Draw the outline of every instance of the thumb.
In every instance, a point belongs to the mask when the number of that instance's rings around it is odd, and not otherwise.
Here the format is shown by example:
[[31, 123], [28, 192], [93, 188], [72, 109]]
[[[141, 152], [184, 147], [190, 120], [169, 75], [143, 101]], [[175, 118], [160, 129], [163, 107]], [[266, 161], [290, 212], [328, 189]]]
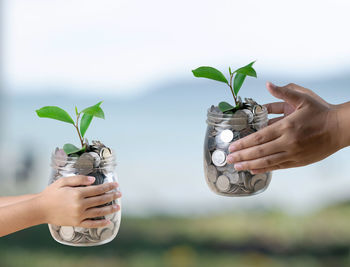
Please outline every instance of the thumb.
[[78, 175], [76, 176], [72, 176], [60, 178], [58, 181], [60, 181], [60, 185], [63, 187], [64, 186], [73, 186], [88, 185], [92, 184], [95, 180], [95, 177], [91, 176], [88, 176]]
[[267, 88], [270, 93], [277, 98], [284, 100], [286, 102], [291, 105], [295, 108], [302, 102], [305, 97], [302, 93], [295, 90], [298, 86], [293, 84], [289, 84], [285, 86], [281, 87], [277, 86], [270, 82], [267, 82], [266, 85]]

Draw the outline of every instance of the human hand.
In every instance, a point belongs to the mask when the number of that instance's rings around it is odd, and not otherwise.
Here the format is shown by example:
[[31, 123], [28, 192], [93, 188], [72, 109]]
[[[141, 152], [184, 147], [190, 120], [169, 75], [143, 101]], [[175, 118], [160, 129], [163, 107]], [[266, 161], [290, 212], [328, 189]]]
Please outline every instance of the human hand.
[[41, 206], [43, 210], [45, 221], [51, 224], [71, 226], [78, 226], [88, 228], [102, 227], [111, 223], [107, 220], [91, 220], [91, 218], [102, 216], [116, 212], [121, 208], [117, 205], [110, 205], [102, 207], [96, 207], [110, 202], [121, 197], [121, 192], [108, 192], [117, 188], [118, 184], [116, 183], [109, 183], [98, 185], [91, 185], [95, 179], [94, 177], [90, 177], [78, 175], [79, 176], [64, 177], [59, 179], [50, 185], [43, 191], [39, 195]]
[[343, 134], [340, 130], [340, 124], [338, 120], [338, 107], [327, 102], [310, 90], [294, 84], [289, 84], [283, 87], [277, 87], [271, 83], [267, 83], [267, 88], [271, 94], [277, 98], [285, 100], [285, 102], [270, 103], [266, 105], [268, 112], [274, 114], [285, 114], [283, 116], [269, 120], [270, 125], [255, 133], [245, 137], [232, 143], [229, 148], [231, 153], [227, 159], [227, 163], [233, 163], [236, 170], [249, 170], [254, 174], [267, 172], [272, 170], [302, 166], [316, 162], [325, 158], [345, 146]]

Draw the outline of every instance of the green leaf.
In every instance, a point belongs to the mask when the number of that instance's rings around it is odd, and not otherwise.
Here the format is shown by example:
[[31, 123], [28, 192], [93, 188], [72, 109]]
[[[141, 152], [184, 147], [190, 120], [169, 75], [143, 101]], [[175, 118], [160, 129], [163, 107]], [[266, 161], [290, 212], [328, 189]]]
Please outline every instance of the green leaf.
[[228, 103], [226, 102], [220, 102], [218, 106], [221, 111], [224, 112], [230, 111], [236, 108], [234, 107]]
[[84, 146], [81, 148], [79, 148], [73, 145], [68, 143], [63, 146], [63, 149], [67, 155], [75, 153], [84, 152], [85, 152], [86, 148], [86, 146]]
[[64, 110], [56, 106], [46, 106], [36, 110], [37, 115], [42, 118], [49, 118], [65, 122], [69, 123], [74, 125], [74, 122], [70, 115]]
[[246, 75], [239, 73], [237, 73], [234, 78], [234, 92], [237, 97], [237, 95], [246, 77]]
[[[91, 123], [94, 116], [93, 114], [85, 113], [84, 113], [81, 119], [80, 124], [80, 131], [83, 138], [87, 130]], [[102, 101], [93, 106], [86, 109], [96, 108], [95, 107], [101, 108], [100, 107]], [[104, 114], [102, 110], [103, 117], [104, 119]], [[81, 111], [84, 112], [84, 111], [85, 110]], [[88, 111], [89, 113], [89, 110]]]
[[77, 107], [75, 105], [75, 110], [77, 116], [79, 114], [78, 111]]
[[100, 107], [100, 106], [102, 102], [102, 101], [93, 106], [87, 108], [81, 111], [81, 112], [85, 114], [92, 115], [92, 116], [104, 119], [105, 118], [103, 110]]
[[250, 68], [246, 68], [239, 70], [235, 71], [238, 73], [243, 74], [247, 76], [255, 77], [256, 79], [257, 75], [256, 72], [251, 66]]
[[240, 73], [248, 76], [257, 77], [257, 76], [256, 72], [252, 66], [255, 62], [254, 60], [253, 62], [252, 62], [245, 66], [240, 68], [235, 71], [236, 73]]
[[207, 66], [202, 66], [192, 71], [195, 77], [201, 77], [210, 79], [226, 83], [227, 85], [228, 83], [228, 82], [224, 75], [218, 70], [214, 68]]
[[81, 119], [80, 124], [80, 129], [81, 135], [83, 138], [89, 126], [90, 125], [93, 118], [93, 116], [88, 114], [84, 113]]
[[237, 96], [238, 93], [241, 88], [243, 83], [244, 83], [246, 76], [258, 77], [257, 76], [255, 71], [252, 67], [252, 65], [256, 62], [254, 61], [247, 65], [236, 70], [235, 72], [236, 74], [234, 78], [234, 86], [233, 84], [234, 90], [234, 94]]
[[230, 66], [229, 69], [229, 74], [232, 75], [232, 71]]

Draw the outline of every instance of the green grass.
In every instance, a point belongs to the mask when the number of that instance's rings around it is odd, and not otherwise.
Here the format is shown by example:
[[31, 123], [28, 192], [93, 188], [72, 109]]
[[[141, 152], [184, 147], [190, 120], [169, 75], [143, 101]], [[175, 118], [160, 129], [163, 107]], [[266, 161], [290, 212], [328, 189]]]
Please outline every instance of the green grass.
[[76, 267], [105, 266], [158, 266], [183, 267], [190, 266], [294, 266], [350, 266], [350, 205], [345, 204], [328, 208], [316, 213], [303, 216], [289, 216], [280, 212], [273, 212], [253, 211], [246, 213], [239, 212], [220, 215], [189, 218], [181, 217], [167, 217], [157, 216], [146, 218], [123, 217], [120, 231], [116, 239], [112, 242], [103, 246], [83, 248], [75, 248], [59, 244], [52, 239], [46, 225], [37, 226], [5, 237], [0, 239], [0, 267], [41, 267], [72, 266]]

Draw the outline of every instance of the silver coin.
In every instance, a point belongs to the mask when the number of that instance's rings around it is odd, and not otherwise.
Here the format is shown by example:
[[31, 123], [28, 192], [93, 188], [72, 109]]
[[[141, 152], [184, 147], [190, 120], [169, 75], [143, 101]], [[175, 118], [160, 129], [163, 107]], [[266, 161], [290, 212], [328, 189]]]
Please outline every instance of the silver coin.
[[71, 241], [71, 242], [76, 243], [80, 243], [85, 237], [85, 235], [81, 233], [78, 233], [76, 232], [74, 237]]
[[253, 122], [254, 118], [254, 114], [248, 109], [243, 109], [242, 111], [246, 113], [248, 122], [249, 123]]
[[251, 175], [249, 172], [240, 172], [243, 173], [242, 175], [244, 174], [244, 178], [242, 177], [243, 179], [243, 183], [246, 189], [247, 188], [249, 190], [253, 190], [253, 186], [252, 188], [250, 182], [252, 176]]
[[215, 168], [219, 171], [217, 172], [222, 172], [227, 171], [227, 168], [228, 164], [223, 165], [225, 166], [218, 166]]
[[213, 165], [209, 165], [208, 167], [207, 174], [208, 180], [213, 183], [215, 183], [216, 182], [218, 173], [216, 167]]
[[99, 235], [97, 233], [97, 229], [95, 228], [90, 228], [89, 231], [89, 235], [90, 239], [95, 241], [98, 240], [99, 240]]
[[95, 169], [96, 168], [100, 165], [100, 160], [101, 162], [100, 156], [95, 152], [89, 152], [89, 154], [93, 157], [94, 161], [93, 166], [94, 164]]
[[256, 192], [262, 190], [265, 186], [265, 182], [264, 180], [260, 180], [256, 182], [254, 186], [254, 191]]
[[255, 101], [251, 98], [245, 98], [245, 101], [248, 105], [253, 106], [257, 105], [256, 101]]
[[[114, 227], [114, 223], [110, 222], [112, 223], [110, 223], [106, 226], [105, 227], [101, 227], [97, 228], [97, 234], [100, 238], [102, 233], [102, 232], [107, 229], [113, 230], [112, 231], [113, 233]], [[102, 241], [102, 238], [101, 239]]]
[[243, 111], [241, 110], [237, 110], [232, 116], [232, 120], [234, 123], [232, 124], [232, 128], [237, 131], [240, 131], [246, 128], [248, 124], [248, 118], [247, 114]]
[[263, 107], [261, 105], [257, 105], [257, 104], [253, 106], [253, 113], [254, 115], [258, 115], [262, 113], [263, 111]]
[[222, 172], [227, 171], [231, 173], [233, 173], [237, 171], [234, 169], [234, 165], [232, 164], [226, 164], [226, 165], [221, 167], [217, 167], [217, 170]]
[[223, 113], [217, 106], [211, 106], [210, 110], [211, 114], [212, 112], [213, 114], [210, 119], [216, 123], [220, 123], [222, 121]]
[[233, 139], [234, 135], [232, 131], [228, 129], [223, 131], [222, 131], [219, 136], [220, 136], [221, 141], [225, 143], [230, 143]]
[[101, 149], [100, 153], [100, 157], [104, 159], [106, 159], [112, 156], [112, 153], [110, 149], [106, 147], [105, 147]]
[[236, 193], [240, 188], [240, 186], [236, 184], [232, 184], [230, 189], [229, 192], [231, 194], [236, 194]]
[[101, 234], [100, 239], [102, 240], [106, 240], [112, 237], [113, 235], [113, 231], [110, 229], [104, 229]]
[[224, 166], [226, 163], [226, 153], [224, 151], [220, 150], [215, 150], [212, 155], [212, 161], [214, 165], [219, 166]]
[[73, 227], [69, 226], [62, 226], [59, 231], [59, 233], [63, 240], [68, 241], [69, 241], [73, 240], [75, 234], [74, 229]]
[[67, 160], [68, 156], [67, 155], [63, 149], [56, 148], [55, 153], [54, 162], [56, 166], [61, 167], [65, 166], [67, 164]]
[[231, 173], [231, 172], [226, 171], [222, 174], [228, 177], [231, 184], [238, 184], [240, 180], [240, 178], [238, 172]]
[[267, 177], [266, 174], [258, 174], [254, 175], [251, 179], [250, 184], [252, 188], [255, 188], [255, 184], [260, 180], [261, 180], [265, 181]]
[[228, 177], [224, 175], [220, 175], [222, 176], [219, 176], [216, 182], [216, 187], [217, 187], [219, 191], [224, 192], [225, 192], [229, 191], [231, 186], [230, 187], [230, 182]]
[[76, 168], [77, 172], [83, 175], [86, 175], [92, 172], [93, 171], [94, 163], [94, 158], [88, 153], [83, 153], [74, 164], [74, 168]]

